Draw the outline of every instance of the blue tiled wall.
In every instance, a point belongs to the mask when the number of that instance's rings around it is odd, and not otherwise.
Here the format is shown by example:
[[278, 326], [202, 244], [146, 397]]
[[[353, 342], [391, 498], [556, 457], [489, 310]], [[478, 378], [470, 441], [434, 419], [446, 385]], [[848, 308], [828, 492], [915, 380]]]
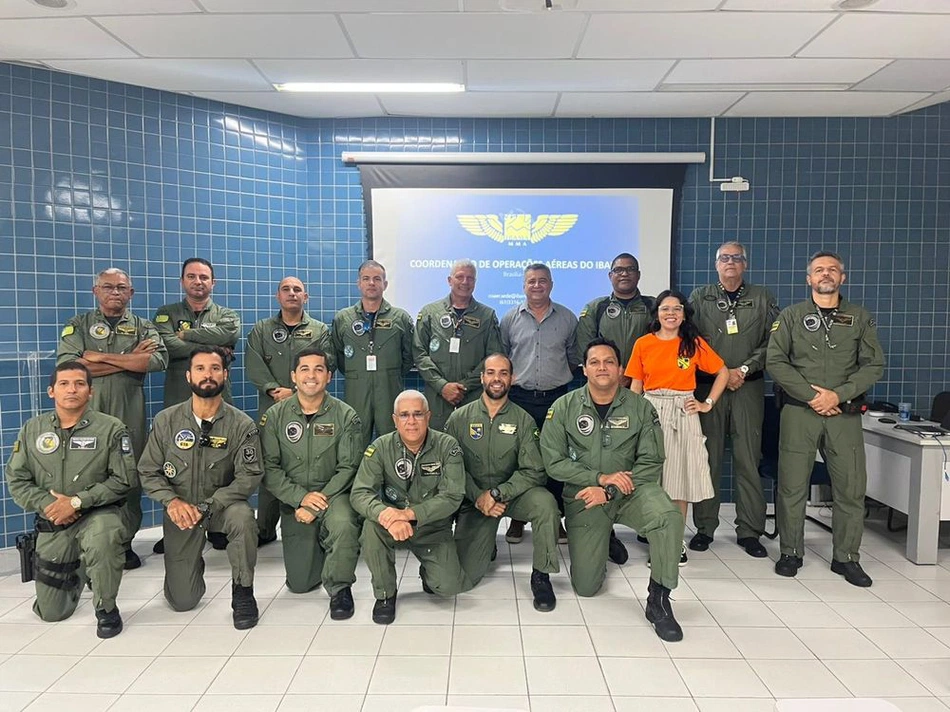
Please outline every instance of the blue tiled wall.
[[[311, 313], [324, 320], [356, 298], [354, 270], [365, 255], [364, 219], [358, 172], [339, 161], [344, 150], [493, 151], [709, 151], [709, 120], [523, 120], [427, 119], [303, 120], [171, 94], [0, 63], [0, 361], [0, 455], [5, 463], [18, 428], [46, 394], [33, 395], [27, 353], [41, 354], [34, 363], [45, 379], [62, 322], [77, 311], [92, 308], [92, 273], [112, 264], [131, 271], [137, 291], [131, 308], [150, 317], [158, 306], [180, 298], [178, 271], [183, 258], [198, 254], [215, 263], [217, 300], [240, 311], [246, 327], [273, 311], [275, 283], [287, 273], [296, 273], [309, 285]], [[713, 279], [712, 254], [721, 241], [739, 238], [751, 251], [750, 280], [772, 287], [783, 306], [806, 297], [803, 263], [819, 246], [840, 251], [848, 261], [846, 295], [875, 312], [888, 356], [888, 370], [873, 395], [890, 400], [908, 400], [925, 413], [934, 393], [950, 385], [950, 358], [947, 353], [950, 303], [950, 106], [888, 119], [736, 119], [717, 122], [716, 176], [743, 175], [752, 182], [748, 194], [724, 194], [708, 182], [708, 166], [690, 166], [683, 197], [675, 279], [684, 292]], [[9, 546], [28, 521], [3, 488], [0, 546]], [[253, 413], [257, 399], [245, 383], [240, 357], [234, 375], [238, 405]], [[161, 377], [149, 378], [149, 411], [160, 404]]]

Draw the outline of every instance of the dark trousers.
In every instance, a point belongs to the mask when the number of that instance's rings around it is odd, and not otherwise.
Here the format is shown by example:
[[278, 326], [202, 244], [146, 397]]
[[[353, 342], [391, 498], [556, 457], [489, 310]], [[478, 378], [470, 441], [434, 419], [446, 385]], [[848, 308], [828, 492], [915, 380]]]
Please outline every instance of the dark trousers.
[[[554, 389], [545, 391], [527, 390], [515, 385], [511, 387], [508, 399], [528, 412], [534, 420], [539, 430], [543, 427], [547, 412], [557, 399], [568, 392], [569, 384], [564, 385]], [[548, 477], [545, 488], [554, 496], [562, 516], [564, 515], [564, 508], [562, 496], [563, 488], [563, 483]]]

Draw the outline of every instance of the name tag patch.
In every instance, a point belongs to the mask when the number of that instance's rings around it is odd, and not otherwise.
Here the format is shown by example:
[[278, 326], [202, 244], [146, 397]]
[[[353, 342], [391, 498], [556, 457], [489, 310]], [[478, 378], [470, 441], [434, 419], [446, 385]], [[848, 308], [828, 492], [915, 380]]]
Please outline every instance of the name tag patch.
[[313, 432], [315, 436], [333, 437], [335, 433], [335, 423], [317, 423], [313, 425]]
[[854, 327], [854, 316], [850, 314], [842, 314], [838, 313], [840, 314], [835, 314], [832, 318], [832, 323], [838, 325], [849, 327]]
[[508, 435], [512, 435], [516, 434], [517, 430], [517, 425], [508, 423], [500, 423], [498, 429], [499, 433]]
[[227, 437], [217, 436], [209, 436], [209, 447], [215, 449], [223, 449], [227, 447], [228, 439]]
[[77, 436], [70, 437], [69, 450], [95, 450], [97, 447], [97, 437], [91, 436], [85, 436], [83, 437]]
[[629, 416], [609, 416], [607, 420], [608, 427], [614, 429], [629, 429]]
[[423, 475], [442, 475], [442, 462], [424, 463], [420, 463], [420, 468]]
[[133, 325], [125, 324], [120, 324], [116, 326], [116, 331], [117, 335], [132, 336], [136, 335], [136, 329]]

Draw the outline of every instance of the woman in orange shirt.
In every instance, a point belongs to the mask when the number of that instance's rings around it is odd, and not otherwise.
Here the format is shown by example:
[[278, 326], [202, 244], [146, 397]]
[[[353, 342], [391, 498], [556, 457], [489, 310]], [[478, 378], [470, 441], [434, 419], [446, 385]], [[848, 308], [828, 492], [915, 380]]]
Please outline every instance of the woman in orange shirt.
[[[692, 320], [693, 310], [685, 296], [677, 291], [665, 290], [654, 301], [650, 332], [636, 341], [624, 375], [632, 379], [630, 390], [647, 398], [657, 411], [664, 436], [665, 459], [661, 485], [682, 511], [685, 520], [688, 502], [701, 502], [714, 496], [708, 461], [708, 456], [698, 414], [709, 412], [725, 390], [728, 380], [728, 370], [723, 361], [700, 335], [697, 327]], [[701, 403], [694, 398], [696, 368], [717, 376], [706, 401]], [[686, 563], [685, 545], [680, 563]]]

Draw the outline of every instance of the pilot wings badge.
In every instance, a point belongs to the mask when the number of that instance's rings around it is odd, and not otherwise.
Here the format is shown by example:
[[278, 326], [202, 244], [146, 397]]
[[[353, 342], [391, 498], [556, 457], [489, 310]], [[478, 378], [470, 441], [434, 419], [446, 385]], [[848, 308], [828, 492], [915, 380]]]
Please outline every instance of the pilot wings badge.
[[574, 227], [579, 218], [578, 214], [549, 215], [544, 214], [534, 217], [527, 213], [510, 212], [500, 216], [496, 214], [469, 214], [456, 216], [461, 226], [469, 233], [476, 236], [486, 236], [500, 243], [523, 242], [537, 243], [548, 237], [556, 237], [564, 234]]

